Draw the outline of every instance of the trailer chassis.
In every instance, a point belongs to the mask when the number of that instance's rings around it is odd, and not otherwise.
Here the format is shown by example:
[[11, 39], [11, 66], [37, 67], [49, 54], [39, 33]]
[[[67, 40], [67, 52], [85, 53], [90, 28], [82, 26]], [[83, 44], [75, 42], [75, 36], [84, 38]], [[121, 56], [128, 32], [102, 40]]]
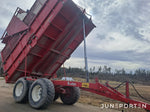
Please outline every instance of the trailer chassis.
[[150, 104], [139, 101], [138, 101], [131, 99], [130, 100], [129, 93], [129, 82], [126, 82], [126, 95], [123, 95], [123, 94], [119, 92], [108, 84], [107, 82], [106, 85], [106, 86], [98, 82], [98, 78], [97, 80], [96, 78], [95, 83], [86, 83], [82, 82], [70, 81], [54, 80], [52, 80], [53, 83], [55, 87], [55, 90], [60, 92], [64, 94], [65, 94], [65, 90], [63, 89], [62, 88], [66, 86], [77, 87], [78, 87], [83, 90], [86, 91], [93, 93], [109, 98], [119, 101], [123, 102], [128, 104], [135, 105], [140, 108], [142, 108], [148, 111], [150, 111]]

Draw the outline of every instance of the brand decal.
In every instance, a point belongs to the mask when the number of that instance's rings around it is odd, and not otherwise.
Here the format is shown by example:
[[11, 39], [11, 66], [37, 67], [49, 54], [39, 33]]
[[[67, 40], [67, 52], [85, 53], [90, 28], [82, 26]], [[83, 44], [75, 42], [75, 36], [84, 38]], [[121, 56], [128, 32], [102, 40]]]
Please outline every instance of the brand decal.
[[76, 83], [70, 82], [68, 82], [68, 85], [72, 86], [76, 86]]

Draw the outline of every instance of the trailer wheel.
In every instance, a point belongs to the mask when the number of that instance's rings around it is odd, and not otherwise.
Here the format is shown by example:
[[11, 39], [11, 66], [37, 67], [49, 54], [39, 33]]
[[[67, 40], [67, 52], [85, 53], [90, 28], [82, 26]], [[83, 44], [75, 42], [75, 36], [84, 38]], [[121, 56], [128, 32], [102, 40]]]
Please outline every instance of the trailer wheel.
[[60, 97], [63, 103], [68, 105], [72, 105], [78, 101], [80, 94], [80, 89], [77, 87], [65, 87], [64, 89], [66, 90], [66, 94], [60, 94]]
[[29, 85], [27, 80], [24, 79], [26, 78], [20, 78], [16, 83], [13, 90], [13, 96], [16, 102], [19, 103], [25, 103], [28, 99], [28, 93]]
[[31, 106], [32, 107], [36, 109], [44, 108], [48, 107], [50, 103], [52, 103], [54, 98], [55, 92], [54, 86], [52, 82], [49, 80], [45, 78], [41, 79], [39, 79], [32, 83], [32, 84], [29, 90], [29, 103]]
[[53, 101], [56, 101], [59, 97], [59, 93], [55, 93], [55, 95]]

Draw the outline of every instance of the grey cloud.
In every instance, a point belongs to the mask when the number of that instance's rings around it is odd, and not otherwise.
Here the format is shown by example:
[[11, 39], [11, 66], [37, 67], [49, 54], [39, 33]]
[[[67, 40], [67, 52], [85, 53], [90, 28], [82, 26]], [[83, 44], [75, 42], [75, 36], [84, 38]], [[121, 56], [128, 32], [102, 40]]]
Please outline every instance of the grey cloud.
[[131, 35], [132, 36], [135, 38], [142, 38], [142, 35], [139, 34], [139, 30], [138, 29], [143, 26], [144, 23], [144, 26], [146, 22], [147, 26], [149, 22], [144, 18], [150, 18], [149, 13], [150, 11], [146, 9], [149, 9], [149, 1], [147, 0], [132, 0], [134, 1], [127, 0], [122, 4], [121, 5], [117, 4], [117, 2], [113, 0], [109, 0], [105, 1], [101, 0], [97, 0], [93, 1], [94, 0], [88, 0], [88, 1], [84, 3], [82, 0], [81, 4], [85, 4], [85, 6], [89, 6], [90, 7], [94, 17], [94, 21], [95, 23], [99, 23], [99, 27], [100, 26], [104, 29], [111, 31], [118, 31], [127, 36]]
[[[129, 61], [134, 63], [139, 62], [144, 62], [145, 64], [149, 64], [150, 60], [149, 56], [150, 52], [150, 51], [145, 53], [138, 53], [135, 51], [127, 50], [129, 51], [117, 51], [109, 52], [104, 50], [98, 51], [96, 48], [94, 51], [94, 48], [88, 48], [88, 52], [87, 50], [88, 55], [88, 59], [93, 60], [105, 60], [116, 61], [114, 60], [119, 61], [117, 60], [122, 61]], [[80, 58], [84, 57], [83, 50], [83, 49], [84, 48], [80, 47], [73, 53], [73, 57], [77, 57]]]
[[[106, 41], [110, 42], [115, 39], [114, 38], [114, 37], [109, 35], [109, 33], [116, 32], [121, 33], [119, 34], [123, 35], [128, 38], [133, 38], [132, 42], [133, 41], [136, 40], [141, 42], [142, 43], [146, 42], [147, 43], [150, 41], [144, 37], [146, 36], [140, 33], [140, 28], [143, 28], [143, 32], [145, 32], [150, 24], [149, 19], [150, 21], [150, 10], [148, 10], [150, 7], [150, 1], [148, 0], [83, 0], [79, 0], [79, 4], [86, 8], [91, 13], [93, 17], [93, 20], [97, 27], [95, 30], [90, 38], [92, 38], [98, 41], [101, 41], [107, 39]], [[120, 51], [113, 49], [113, 51], [108, 51], [104, 49], [99, 49], [95, 47], [94, 43], [93, 42], [93, 47], [91, 48], [88, 47], [88, 58], [91, 60], [110, 60], [110, 61], [114, 60], [119, 61], [123, 61], [121, 62], [127, 61], [135, 63], [141, 63], [141, 67], [143, 66], [142, 64], [149, 65], [150, 58], [148, 58], [150, 53], [148, 49], [146, 52], [138, 52], [135, 50], [129, 50]], [[73, 55], [73, 57], [83, 57], [83, 48], [79, 47], [77, 50]], [[142, 48], [139, 47], [138, 49], [142, 51]], [[127, 44], [129, 43], [125, 43], [123, 44]], [[117, 39], [116, 42], [117, 44]]]
[[106, 38], [104, 34], [98, 34], [98, 33], [94, 36], [97, 38], [101, 40], [104, 40]]
[[1, 37], [4, 31], [4, 29], [0, 28], [0, 37]]

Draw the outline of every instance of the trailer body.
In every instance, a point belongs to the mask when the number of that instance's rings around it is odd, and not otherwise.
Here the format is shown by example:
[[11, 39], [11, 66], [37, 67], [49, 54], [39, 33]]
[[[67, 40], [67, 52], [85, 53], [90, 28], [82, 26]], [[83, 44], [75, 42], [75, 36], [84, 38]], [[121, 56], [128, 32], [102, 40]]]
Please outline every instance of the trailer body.
[[83, 40], [83, 32], [82, 23], [83, 19], [85, 20], [86, 36], [88, 35], [95, 26], [92, 22], [91, 19], [86, 16], [85, 11], [76, 5], [70, 0], [37, 0], [34, 4], [30, 10], [24, 11], [18, 7], [4, 34], [2, 37], [2, 42], [7, 46], [3, 49], [1, 53], [6, 82], [9, 83], [14, 83], [17, 79], [21, 77], [28, 76], [35, 78], [51, 78], [65, 61], [68, 59], [73, 52], [80, 44]]

